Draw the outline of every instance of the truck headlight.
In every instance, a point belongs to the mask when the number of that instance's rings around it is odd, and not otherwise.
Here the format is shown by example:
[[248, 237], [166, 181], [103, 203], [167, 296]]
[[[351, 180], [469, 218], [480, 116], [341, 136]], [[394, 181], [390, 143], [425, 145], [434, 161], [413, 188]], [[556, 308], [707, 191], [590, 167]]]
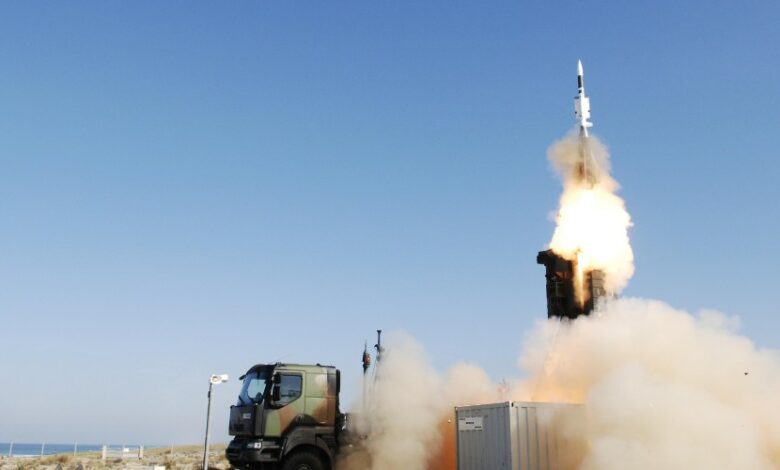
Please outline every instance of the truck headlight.
[[247, 443], [247, 445], [248, 448], [257, 449], [261, 449], [262, 447], [262, 441], [254, 441]]

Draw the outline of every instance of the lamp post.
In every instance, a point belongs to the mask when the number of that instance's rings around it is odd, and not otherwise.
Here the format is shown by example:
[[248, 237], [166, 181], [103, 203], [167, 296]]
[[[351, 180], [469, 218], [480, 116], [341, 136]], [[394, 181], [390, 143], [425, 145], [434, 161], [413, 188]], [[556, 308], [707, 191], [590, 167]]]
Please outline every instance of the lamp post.
[[203, 462], [203, 470], [208, 470], [209, 435], [210, 417], [212, 390], [213, 385], [219, 384], [228, 381], [228, 374], [222, 374], [220, 375], [211, 375], [209, 382], [208, 399], [206, 423], [205, 444]]

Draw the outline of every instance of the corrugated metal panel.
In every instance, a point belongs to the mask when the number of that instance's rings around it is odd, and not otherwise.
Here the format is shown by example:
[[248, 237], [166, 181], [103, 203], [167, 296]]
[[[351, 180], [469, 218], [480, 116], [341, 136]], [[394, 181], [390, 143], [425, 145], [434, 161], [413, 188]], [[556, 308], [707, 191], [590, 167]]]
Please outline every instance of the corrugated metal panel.
[[569, 424], [580, 419], [582, 414], [579, 406], [570, 405], [518, 402], [507, 402], [494, 404], [456, 407], [457, 458], [459, 470], [566, 470], [579, 460], [575, 454], [581, 451], [580, 445], [570, 438], [562, 445], [560, 423], [564, 417]]
[[483, 470], [487, 468], [499, 470], [512, 470], [512, 445], [510, 425], [509, 402], [496, 404], [462, 407], [456, 408], [457, 427], [456, 425], [457, 439], [458, 470]]

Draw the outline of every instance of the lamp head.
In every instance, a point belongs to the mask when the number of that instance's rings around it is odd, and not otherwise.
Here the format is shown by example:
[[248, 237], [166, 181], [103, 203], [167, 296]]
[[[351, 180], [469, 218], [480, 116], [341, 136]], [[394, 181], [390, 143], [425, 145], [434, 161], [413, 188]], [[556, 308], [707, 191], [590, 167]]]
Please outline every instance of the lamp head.
[[228, 375], [226, 374], [215, 375], [217, 374], [210, 376], [210, 383], [213, 384], [218, 384], [223, 383], [228, 381]]

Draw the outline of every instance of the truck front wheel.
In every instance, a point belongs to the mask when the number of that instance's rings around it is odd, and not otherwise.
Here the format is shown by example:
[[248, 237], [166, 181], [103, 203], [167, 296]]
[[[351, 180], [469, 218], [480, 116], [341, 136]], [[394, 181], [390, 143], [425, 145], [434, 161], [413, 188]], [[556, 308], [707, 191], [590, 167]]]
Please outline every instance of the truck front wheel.
[[311, 452], [304, 451], [295, 453], [287, 458], [282, 466], [282, 470], [325, 470], [326, 467], [318, 455]]

